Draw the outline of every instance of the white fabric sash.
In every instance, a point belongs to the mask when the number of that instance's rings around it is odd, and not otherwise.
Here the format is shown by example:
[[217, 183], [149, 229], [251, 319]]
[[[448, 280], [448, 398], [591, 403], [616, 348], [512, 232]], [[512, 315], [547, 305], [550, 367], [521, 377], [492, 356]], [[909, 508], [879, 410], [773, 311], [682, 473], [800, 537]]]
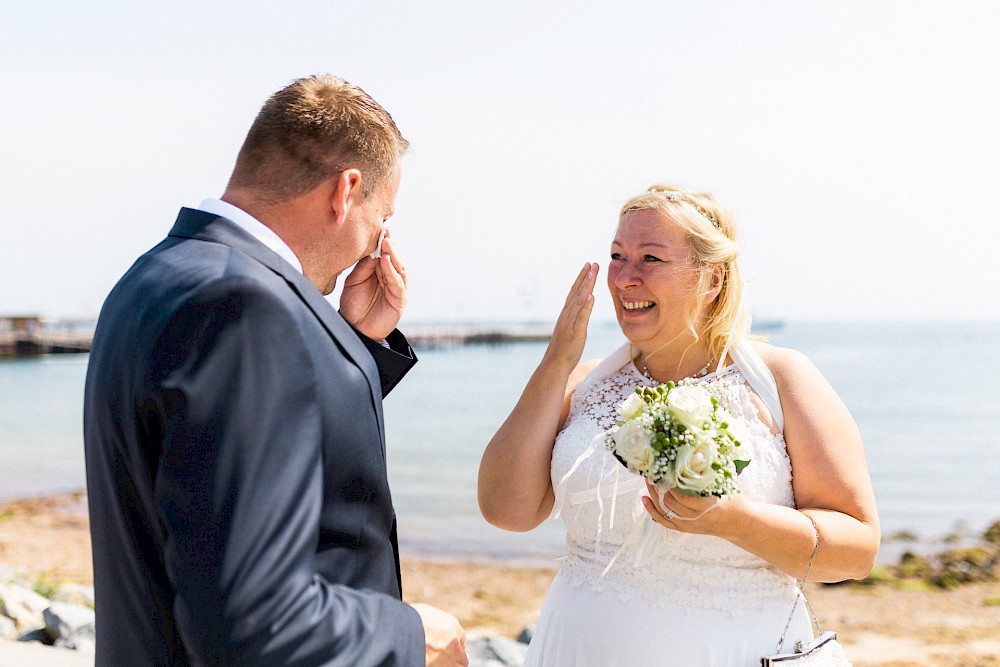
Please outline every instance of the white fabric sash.
[[759, 396], [774, 420], [779, 433], [783, 431], [783, 413], [775, 380], [771, 372], [759, 354], [745, 338], [731, 350], [730, 354], [741, 374]]

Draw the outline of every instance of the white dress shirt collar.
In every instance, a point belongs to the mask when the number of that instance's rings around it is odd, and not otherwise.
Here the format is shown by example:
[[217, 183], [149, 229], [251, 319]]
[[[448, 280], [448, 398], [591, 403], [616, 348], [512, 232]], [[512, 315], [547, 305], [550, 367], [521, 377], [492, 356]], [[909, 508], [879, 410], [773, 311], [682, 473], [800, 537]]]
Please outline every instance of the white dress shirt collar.
[[303, 272], [301, 262], [289, 247], [275, 232], [245, 211], [227, 202], [218, 199], [208, 198], [201, 203], [197, 210], [223, 217], [232, 222], [266, 246], [275, 252], [299, 272]]

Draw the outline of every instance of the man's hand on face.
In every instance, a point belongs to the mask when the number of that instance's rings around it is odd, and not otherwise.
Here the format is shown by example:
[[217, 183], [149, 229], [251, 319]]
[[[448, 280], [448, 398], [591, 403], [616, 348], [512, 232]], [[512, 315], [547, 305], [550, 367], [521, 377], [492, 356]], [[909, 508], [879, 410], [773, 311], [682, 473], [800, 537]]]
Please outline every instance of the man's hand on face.
[[345, 280], [340, 302], [340, 312], [349, 323], [370, 339], [380, 341], [386, 338], [396, 327], [401, 317], [407, 301], [407, 281], [405, 268], [399, 260], [388, 232], [383, 241], [380, 258], [376, 259], [367, 256], [361, 259]]

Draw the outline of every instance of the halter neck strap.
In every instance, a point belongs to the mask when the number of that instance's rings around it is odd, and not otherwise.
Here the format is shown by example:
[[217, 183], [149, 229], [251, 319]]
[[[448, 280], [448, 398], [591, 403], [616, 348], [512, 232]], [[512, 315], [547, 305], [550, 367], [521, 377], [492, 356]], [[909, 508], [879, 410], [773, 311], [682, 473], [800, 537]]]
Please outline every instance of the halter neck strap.
[[736, 315], [733, 321], [733, 325], [727, 337], [726, 343], [720, 356], [716, 370], [716, 374], [720, 373], [725, 364], [725, 361], [731, 349], [735, 333], [736, 325], [740, 320], [745, 304], [745, 295], [741, 295], [740, 301], [737, 310]]
[[[733, 347], [732, 342], [733, 336], [731, 332], [716, 372], [722, 371], [727, 356], [731, 357], [743, 377], [759, 396], [774, 420], [779, 432], [783, 431], [783, 413], [775, 379], [759, 354], [750, 342], [744, 337]], [[599, 362], [578, 386], [577, 391], [590, 384], [611, 376], [632, 362], [631, 345], [627, 342]]]

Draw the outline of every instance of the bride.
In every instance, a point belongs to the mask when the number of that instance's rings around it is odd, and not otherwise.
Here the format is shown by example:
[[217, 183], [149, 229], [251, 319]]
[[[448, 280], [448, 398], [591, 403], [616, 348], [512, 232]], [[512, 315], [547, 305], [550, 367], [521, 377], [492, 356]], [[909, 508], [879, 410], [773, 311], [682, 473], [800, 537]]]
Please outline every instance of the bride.
[[[484, 451], [479, 476], [479, 505], [488, 522], [511, 531], [529, 531], [555, 512], [565, 521], [567, 554], [548, 593], [525, 665], [607, 667], [613, 665], [758, 665], [784, 635], [784, 650], [813, 636], [807, 612], [797, 601], [795, 579], [803, 577], [812, 558], [809, 580], [830, 582], [867, 576], [873, 566], [880, 538], [875, 502], [859, 433], [846, 407], [816, 368], [802, 354], [751, 340], [732, 217], [708, 194], [670, 186], [655, 186], [624, 204], [611, 248], [607, 279], [619, 325], [629, 343], [602, 361], [580, 363], [599, 266], [586, 263], [573, 285], [544, 356], [514, 409]], [[686, 379], [712, 388], [741, 427], [751, 463], [736, 479], [740, 492], [721, 499], [695, 496], [672, 490], [662, 496], [619, 464], [604, 447], [600, 436], [618, 420], [616, 406], [638, 387]]]

